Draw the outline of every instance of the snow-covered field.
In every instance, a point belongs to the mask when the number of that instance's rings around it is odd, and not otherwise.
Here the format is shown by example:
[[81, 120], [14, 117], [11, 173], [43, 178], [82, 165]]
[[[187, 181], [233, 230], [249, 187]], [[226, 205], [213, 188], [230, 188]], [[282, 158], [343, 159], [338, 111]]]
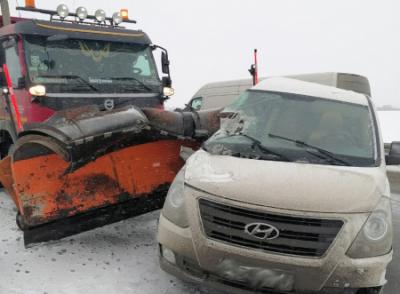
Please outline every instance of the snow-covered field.
[[383, 135], [383, 139], [385, 143], [390, 143], [394, 141], [400, 141], [400, 111], [378, 111], [378, 117], [380, 122]]
[[134, 218], [49, 244], [44, 244], [28, 249], [23, 248], [22, 234], [15, 225], [15, 209], [10, 199], [5, 193], [0, 192], [0, 294], [129, 294], [148, 294], [213, 293], [197, 287], [185, 284], [166, 274], [159, 268], [158, 261], [156, 235], [158, 212], [154, 212], [140, 217]]

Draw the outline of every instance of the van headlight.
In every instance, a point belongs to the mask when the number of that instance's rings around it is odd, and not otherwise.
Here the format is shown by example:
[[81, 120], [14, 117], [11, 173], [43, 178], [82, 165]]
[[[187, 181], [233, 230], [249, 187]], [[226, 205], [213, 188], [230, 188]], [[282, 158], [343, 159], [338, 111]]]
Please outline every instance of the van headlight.
[[166, 198], [162, 212], [163, 216], [175, 224], [180, 227], [185, 228], [189, 226], [185, 209], [184, 192], [184, 175], [185, 171], [184, 167], [176, 176], [174, 180], [171, 185]]
[[350, 258], [363, 258], [374, 257], [384, 255], [390, 252], [392, 248], [393, 235], [392, 226], [392, 216], [390, 198], [386, 197], [382, 197], [378, 205], [368, 218], [362, 229], [353, 243], [347, 254]]

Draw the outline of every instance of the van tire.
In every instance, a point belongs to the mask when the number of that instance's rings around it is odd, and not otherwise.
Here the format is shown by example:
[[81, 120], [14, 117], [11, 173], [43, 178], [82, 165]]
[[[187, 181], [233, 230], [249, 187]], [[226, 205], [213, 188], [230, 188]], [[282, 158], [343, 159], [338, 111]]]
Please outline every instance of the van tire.
[[384, 290], [383, 287], [375, 287], [373, 288], [364, 288], [359, 290], [356, 294], [384, 294]]

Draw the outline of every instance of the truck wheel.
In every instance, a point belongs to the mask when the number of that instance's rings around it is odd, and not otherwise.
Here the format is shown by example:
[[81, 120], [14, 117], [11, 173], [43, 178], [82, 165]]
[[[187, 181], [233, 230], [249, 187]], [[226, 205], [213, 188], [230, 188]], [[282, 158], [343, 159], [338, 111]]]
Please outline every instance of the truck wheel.
[[384, 294], [383, 287], [376, 287], [372, 288], [364, 288], [359, 290], [356, 294]]
[[[0, 146], [0, 160], [1, 160], [7, 156], [9, 155], [9, 151], [12, 144], [12, 141], [9, 140], [12, 140], [8, 138], [4, 138], [4, 134], [0, 134], [1, 141]], [[0, 188], [3, 188], [3, 186], [1, 182], [0, 183]]]
[[16, 223], [18, 227], [21, 231], [27, 230], [28, 228], [28, 227], [24, 221], [23, 217], [20, 213], [19, 211], [16, 216]]

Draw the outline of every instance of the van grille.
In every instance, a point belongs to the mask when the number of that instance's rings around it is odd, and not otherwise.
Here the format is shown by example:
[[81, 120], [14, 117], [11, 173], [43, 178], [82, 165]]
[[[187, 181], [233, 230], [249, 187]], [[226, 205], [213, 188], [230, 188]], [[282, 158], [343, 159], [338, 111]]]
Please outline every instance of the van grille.
[[[205, 233], [209, 238], [237, 245], [276, 253], [293, 255], [315, 257], [321, 257], [327, 250], [335, 239], [343, 225], [343, 221], [297, 217], [267, 213], [230, 206], [225, 205], [209, 201], [204, 199], [199, 199], [199, 205], [203, 226]], [[245, 226], [252, 223], [264, 223], [276, 227], [279, 231], [279, 237], [272, 240], [261, 240], [252, 236], [245, 232]]]

